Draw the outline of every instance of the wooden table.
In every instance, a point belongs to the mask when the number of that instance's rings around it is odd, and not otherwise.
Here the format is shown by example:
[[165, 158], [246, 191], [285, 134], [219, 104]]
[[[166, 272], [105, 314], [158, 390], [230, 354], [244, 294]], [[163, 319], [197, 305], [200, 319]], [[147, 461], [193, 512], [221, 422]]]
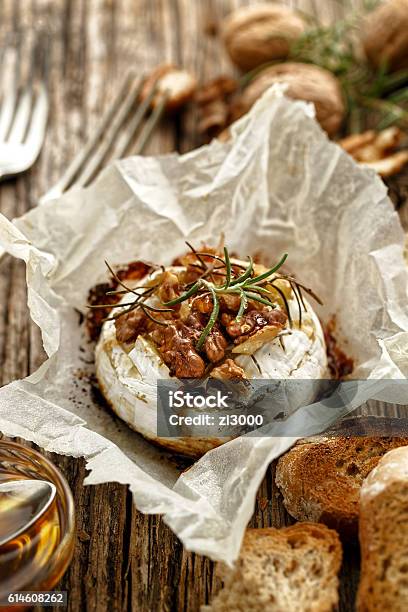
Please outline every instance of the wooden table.
[[[223, 16], [235, 7], [249, 3], [244, 0], [30, 0], [2, 0], [0, 7], [0, 37], [11, 31], [21, 30], [23, 34], [35, 25], [46, 23], [54, 33], [50, 56], [51, 113], [46, 141], [39, 161], [31, 171], [0, 186], [0, 211], [10, 218], [21, 215], [35, 205], [37, 198], [52, 185], [98, 123], [102, 112], [113, 96], [122, 73], [131, 65], [140, 72], [166, 60], [189, 67], [201, 80], [232, 69], [214, 34], [214, 28]], [[180, 543], [158, 516], [144, 516], [135, 509], [126, 487], [117, 484], [83, 487], [85, 469], [83, 461], [54, 455], [53, 460], [63, 471], [72, 487], [77, 510], [78, 539], [73, 561], [60, 586], [68, 591], [70, 611], [102, 611], [131, 610], [141, 612], [168, 610], [195, 612], [206, 602], [217, 585], [213, 563], [207, 559], [184, 551]], [[25, 268], [21, 262], [7, 258], [0, 266], [0, 385], [27, 375], [42, 363], [44, 356], [39, 330], [31, 322], [26, 304]], [[177, 149], [183, 152], [199, 144], [194, 110], [180, 118], [163, 124], [148, 147], [148, 153], [163, 153]], [[259, 491], [251, 525], [258, 527], [291, 523], [274, 484], [274, 466], [271, 466]], [[351, 549], [342, 570], [341, 611], [351, 610], [357, 581], [357, 550]], [[340, 3], [318, 2], [322, 9], [337, 18], [341, 13]], [[302, 8], [309, 8], [306, 0]]]

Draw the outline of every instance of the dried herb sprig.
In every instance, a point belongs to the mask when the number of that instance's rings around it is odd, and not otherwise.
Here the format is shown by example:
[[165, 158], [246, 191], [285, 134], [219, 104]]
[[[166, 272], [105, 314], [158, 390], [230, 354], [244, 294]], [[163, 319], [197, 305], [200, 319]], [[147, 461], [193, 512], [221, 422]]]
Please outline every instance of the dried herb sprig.
[[[358, 43], [362, 21], [365, 15], [378, 5], [378, 2], [365, 1], [361, 9], [351, 10], [349, 17], [328, 25], [316, 22], [291, 47], [290, 60], [315, 64], [332, 72], [339, 80], [342, 86], [347, 104], [347, 132], [360, 132], [374, 125], [380, 130], [393, 125], [398, 125], [402, 128], [408, 128], [408, 112], [407, 99], [404, 94], [408, 85], [408, 70], [389, 73], [385, 64], [377, 69], [370, 66], [360, 52]], [[372, 111], [371, 121], [367, 122], [367, 110]]]
[[108, 291], [106, 295], [123, 295], [132, 294], [136, 296], [136, 298], [133, 302], [125, 303], [121, 302], [113, 304], [102, 304], [88, 305], [89, 309], [107, 308], [111, 309], [120, 308], [120, 312], [112, 316], [104, 318], [104, 321], [115, 320], [139, 307], [143, 311], [146, 316], [156, 323], [163, 325], [166, 324], [152, 315], [151, 312], [173, 312], [173, 308], [164, 308], [154, 307], [145, 303], [145, 300], [153, 294], [159, 286], [158, 284], [150, 286], [138, 286], [137, 289], [145, 289], [140, 294], [139, 292], [125, 284], [114, 271], [113, 269], [107, 261], [104, 262], [117, 284], [121, 286], [123, 290]]
[[[174, 307], [194, 297], [212, 297], [212, 310], [207, 323], [201, 333], [196, 346], [197, 350], [201, 350], [207, 338], [213, 329], [218, 319], [220, 310], [220, 297], [224, 295], [239, 295], [240, 303], [235, 320], [239, 322], [247, 309], [250, 301], [257, 302], [272, 308], [277, 308], [276, 295], [267, 287], [272, 287], [275, 292], [279, 294], [287, 314], [290, 327], [292, 327], [292, 319], [289, 304], [284, 292], [275, 282], [280, 279], [286, 280], [290, 285], [297, 301], [299, 313], [299, 327], [302, 323], [302, 309], [307, 310], [302, 294], [302, 289], [321, 304], [320, 300], [311, 290], [300, 283], [293, 276], [277, 273], [286, 261], [288, 254], [284, 254], [275, 266], [260, 274], [255, 275], [253, 259], [249, 257], [247, 267], [237, 262], [232, 262], [228, 249], [224, 246], [224, 257], [211, 253], [197, 251], [188, 243], [189, 248], [197, 258], [197, 263], [189, 263], [202, 272], [195, 282], [185, 285], [185, 291], [175, 299], [167, 301], [161, 301], [159, 306], [153, 306], [147, 303], [147, 299], [155, 295], [160, 283], [132, 288], [125, 284], [116, 274], [110, 265], [105, 262], [115, 281], [122, 289], [108, 292], [109, 295], [115, 294], [119, 296], [129, 294], [135, 296], [134, 301], [88, 306], [92, 308], [119, 308], [119, 312], [104, 320], [114, 320], [138, 308], [151, 320], [160, 325], [168, 325], [168, 321], [158, 319], [153, 313], [174, 312]], [[220, 283], [215, 280], [215, 276], [221, 276]], [[207, 263], [206, 259], [211, 259], [211, 264]]]

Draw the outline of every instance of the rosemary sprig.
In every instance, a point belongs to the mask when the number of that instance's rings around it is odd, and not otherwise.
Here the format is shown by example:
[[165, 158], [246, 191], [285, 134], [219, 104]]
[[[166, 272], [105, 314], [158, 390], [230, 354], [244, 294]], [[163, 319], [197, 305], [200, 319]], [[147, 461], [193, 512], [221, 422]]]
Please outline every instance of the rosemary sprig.
[[[232, 294], [238, 294], [240, 297], [240, 304], [236, 318], [237, 322], [241, 319], [248, 306], [249, 300], [255, 301], [273, 308], [277, 306], [272, 300], [261, 297], [257, 291], [262, 288], [258, 284], [265, 281], [273, 275], [283, 264], [286, 261], [287, 255], [286, 253], [274, 267], [258, 276], [253, 276], [254, 272], [254, 266], [252, 258], [249, 258], [249, 262], [247, 267], [242, 274], [233, 279], [232, 273], [232, 267], [228, 249], [224, 247], [224, 259], [214, 255], [214, 259], [222, 262], [225, 268], [225, 272], [226, 280], [220, 285], [216, 284], [205, 279], [201, 278], [187, 291], [177, 298], [163, 303], [164, 306], [175, 306], [204, 290], [212, 295], [213, 307], [209, 320], [202, 332], [197, 343], [197, 350], [201, 349], [212, 330], [218, 318], [220, 305], [219, 300], [219, 295]], [[289, 307], [288, 312], [290, 317]]]
[[229, 255], [228, 250], [225, 246], [224, 248], [224, 252], [226, 272], [226, 279], [224, 287], [226, 289], [230, 286], [231, 280], [231, 263]]
[[207, 337], [211, 332], [216, 322], [218, 317], [220, 304], [219, 303], [219, 299], [216, 293], [215, 288], [211, 286], [208, 282], [207, 284], [212, 294], [213, 300], [213, 308], [208, 322], [201, 334], [196, 346], [197, 350], [201, 350]]
[[[404, 96], [399, 97], [408, 85], [408, 70], [389, 73], [385, 64], [375, 70], [361, 56], [358, 43], [361, 24], [365, 14], [374, 8], [376, 3], [366, 2], [362, 9], [351, 11], [349, 17], [329, 25], [316, 24], [305, 32], [291, 47], [290, 60], [315, 64], [330, 71], [339, 79], [347, 105], [346, 132], [359, 131], [375, 126], [382, 129], [387, 126], [398, 125], [403, 128], [408, 127], [408, 110]], [[371, 115], [367, 113], [367, 109], [371, 109]]]
[[253, 284], [258, 283], [262, 280], [266, 279], [278, 271], [278, 269], [282, 267], [282, 266], [285, 262], [288, 256], [288, 254], [284, 254], [280, 261], [272, 268], [266, 272], [253, 278], [249, 281], [249, 284]]
[[247, 268], [243, 274], [236, 279], [230, 282], [230, 286], [235, 286], [239, 285], [243, 283], [252, 276], [253, 272], [253, 263], [252, 258], [249, 258], [249, 264]]
[[248, 305], [248, 298], [243, 289], [241, 289], [240, 294], [241, 298], [240, 305], [238, 312], [236, 316], [236, 320], [239, 321], [242, 317]]
[[[307, 310], [302, 295], [302, 289], [320, 303], [319, 299], [314, 293], [291, 276], [283, 274], [277, 274], [287, 259], [287, 254], [283, 255], [275, 266], [255, 276], [253, 259], [249, 257], [247, 266], [231, 260], [228, 249], [224, 247], [224, 257], [215, 254], [196, 251], [189, 243], [188, 246], [197, 258], [197, 262], [189, 263], [196, 269], [199, 276], [197, 280], [189, 285], [184, 285], [184, 291], [176, 298], [166, 301], [160, 300], [160, 304], [154, 306], [146, 302], [147, 298], [158, 297], [156, 292], [160, 285], [160, 281], [151, 285], [139, 286], [135, 288], [128, 287], [115, 273], [110, 265], [106, 262], [108, 268], [120, 289], [108, 292], [109, 295], [132, 295], [136, 297], [133, 301], [88, 306], [92, 308], [119, 308], [118, 312], [104, 320], [115, 320], [137, 308], [141, 310], [150, 320], [160, 325], [168, 325], [169, 321], [159, 319], [154, 314], [160, 313], [174, 312], [174, 307], [192, 298], [212, 297], [212, 309], [207, 323], [201, 333], [196, 346], [197, 350], [201, 350], [217, 322], [220, 311], [220, 297], [224, 295], [238, 295], [240, 301], [235, 320], [239, 322], [247, 309], [250, 301], [260, 303], [271, 308], [276, 308], [277, 304], [275, 296], [271, 288], [279, 294], [287, 314], [290, 327], [293, 322], [288, 301], [283, 290], [274, 282], [279, 279], [283, 279], [288, 282], [296, 298], [299, 310], [299, 326], [302, 321], [302, 309]], [[215, 269], [217, 272], [218, 280], [214, 280]], [[208, 258], [211, 263], [206, 262]]]

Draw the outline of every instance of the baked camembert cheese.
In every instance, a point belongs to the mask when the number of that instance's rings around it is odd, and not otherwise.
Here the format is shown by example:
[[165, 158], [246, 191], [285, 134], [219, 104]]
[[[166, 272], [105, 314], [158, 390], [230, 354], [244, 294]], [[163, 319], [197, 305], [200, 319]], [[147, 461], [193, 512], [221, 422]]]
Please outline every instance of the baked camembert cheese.
[[224, 442], [228, 438], [158, 438], [156, 422], [157, 380], [175, 377], [182, 379], [216, 378], [223, 380], [264, 379], [321, 379], [327, 376], [327, 361], [324, 335], [318, 318], [303, 293], [316, 297], [311, 290], [302, 285], [292, 276], [281, 271], [286, 255], [271, 269], [259, 264], [230, 257], [227, 249], [203, 247], [200, 251], [192, 250], [180, 258], [172, 266], [152, 269], [143, 278], [136, 281], [121, 279], [110, 269], [116, 280], [118, 301], [110, 306], [110, 314], [103, 324], [96, 348], [96, 373], [101, 390], [112, 409], [131, 427], [147, 438], [173, 451], [196, 457]]

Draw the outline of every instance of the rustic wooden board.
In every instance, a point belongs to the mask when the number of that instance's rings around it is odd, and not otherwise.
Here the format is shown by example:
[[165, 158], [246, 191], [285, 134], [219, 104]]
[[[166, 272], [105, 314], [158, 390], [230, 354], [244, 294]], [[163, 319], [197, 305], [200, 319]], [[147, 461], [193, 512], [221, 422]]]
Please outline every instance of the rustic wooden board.
[[[57, 180], [65, 166], [97, 124], [103, 110], [114, 94], [121, 75], [131, 64], [140, 72], [165, 60], [183, 64], [203, 79], [231, 68], [217, 40], [210, 32], [225, 14], [237, 6], [250, 3], [243, 0], [30, 0], [2, 0], [0, 4], [0, 44], [7, 32], [21, 32], [22, 46], [28, 48], [28, 34], [33, 27], [46, 26], [53, 32], [50, 60], [51, 113], [47, 138], [39, 161], [29, 173], [0, 186], [0, 210], [10, 218], [23, 214]], [[168, 610], [195, 612], [206, 602], [217, 585], [213, 564], [207, 559], [184, 551], [180, 543], [158, 516], [144, 516], [135, 510], [126, 487], [117, 484], [83, 487], [85, 472], [84, 461], [52, 455], [53, 460], [65, 474], [74, 492], [77, 513], [78, 539], [73, 561], [60, 586], [69, 592], [69, 612], [131, 610], [141, 612]], [[6, 257], [0, 268], [0, 386], [36, 370], [44, 358], [39, 331], [30, 320], [26, 304], [25, 270], [22, 263]], [[163, 153], [177, 149], [184, 151], [198, 145], [195, 112], [190, 110], [182, 119], [167, 121], [155, 135], [146, 152]], [[291, 520], [284, 510], [274, 483], [274, 468], [272, 464], [260, 488], [251, 524], [256, 527], [289, 524]], [[358, 551], [356, 547], [347, 552], [342, 574], [341, 611], [351, 611], [358, 577]], [[296, 3], [306, 10], [325, 11], [327, 18], [340, 16], [342, 9], [340, 2], [305, 1]], [[404, 196], [406, 200], [408, 190], [406, 177]]]

